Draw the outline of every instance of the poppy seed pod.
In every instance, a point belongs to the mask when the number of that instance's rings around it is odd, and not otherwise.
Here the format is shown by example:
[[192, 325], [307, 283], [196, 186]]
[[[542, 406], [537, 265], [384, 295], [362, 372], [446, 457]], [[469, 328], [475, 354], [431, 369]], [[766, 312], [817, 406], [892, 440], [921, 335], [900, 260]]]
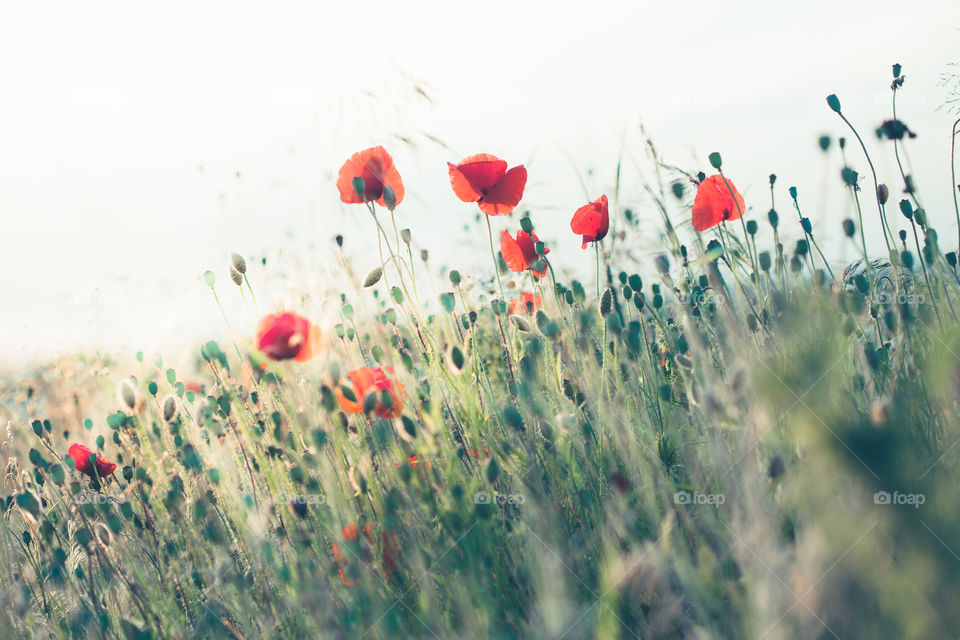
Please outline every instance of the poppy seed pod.
[[230, 256], [230, 261], [232, 268], [241, 274], [245, 274], [246, 270], [246, 263], [244, 258], [240, 254], [233, 252]]
[[900, 64], [898, 63], [892, 66], [893, 77], [896, 78], [900, 76], [902, 68]]
[[827, 135], [823, 135], [818, 138], [818, 143], [821, 150], [825, 152], [829, 149], [831, 142], [831, 137]]
[[775, 174], [770, 174], [769, 178], [769, 182], [772, 187], [775, 184], [777, 177]]
[[797, 198], [797, 187], [793, 186], [791, 186], [788, 190], [788, 191], [790, 195], [791, 199], [796, 200]]
[[755, 220], [747, 221], [746, 226], [747, 233], [752, 236], [756, 234], [758, 230], [758, 224]]

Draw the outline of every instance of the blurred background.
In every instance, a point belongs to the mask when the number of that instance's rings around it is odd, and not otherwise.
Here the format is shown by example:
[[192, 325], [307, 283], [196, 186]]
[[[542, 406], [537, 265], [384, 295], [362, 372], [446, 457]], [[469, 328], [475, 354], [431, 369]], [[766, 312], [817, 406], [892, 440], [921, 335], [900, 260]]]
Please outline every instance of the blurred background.
[[[900, 63], [908, 80], [898, 95], [898, 116], [919, 134], [907, 147], [918, 185], [945, 250], [957, 248], [950, 171], [950, 140], [960, 49], [960, 8], [940, 2], [806, 2], [787, 14], [764, 3], [527, 3], [488, 1], [479, 6], [447, 3], [170, 2], [151, 6], [122, 2], [5, 3], [0, 10], [0, 369], [10, 369], [66, 351], [98, 349], [159, 351], [195, 346], [228, 330], [200, 274], [211, 268], [235, 331], [249, 335], [254, 326], [227, 274], [229, 251], [246, 255], [261, 309], [311, 299], [317, 315], [339, 307], [335, 234], [345, 234], [344, 251], [361, 275], [378, 264], [372, 223], [363, 208], [341, 206], [334, 184], [335, 171], [352, 152], [381, 143], [393, 154], [408, 192], [396, 215], [435, 268], [491, 270], [486, 237], [475, 232], [475, 207], [459, 202], [449, 189], [445, 162], [483, 151], [528, 167], [530, 179], [520, 211], [529, 211], [558, 271], [590, 274], [594, 257], [568, 229], [575, 208], [613, 189], [621, 162], [620, 206], [634, 209], [649, 237], [631, 237], [639, 252], [656, 252], [659, 220], [641, 185], [654, 174], [642, 142], [650, 135], [663, 161], [691, 172], [708, 169], [707, 153], [721, 151], [726, 174], [735, 182], [765, 234], [770, 174], [776, 173], [778, 206], [790, 244], [800, 233], [786, 188], [797, 185], [803, 207], [830, 258], [840, 265], [855, 256], [840, 232], [840, 221], [856, 212], [838, 177], [842, 162], [835, 143], [825, 155], [816, 144], [820, 134], [849, 135], [823, 98], [834, 91], [871, 149], [881, 181], [898, 186], [892, 148], [872, 133], [890, 114], [891, 64]], [[860, 150], [851, 144], [846, 150], [851, 166], [868, 175]], [[678, 207], [672, 220], [689, 234], [688, 213]], [[883, 240], [874, 223], [867, 240], [878, 253]], [[519, 227], [514, 218], [495, 220], [494, 230]]]

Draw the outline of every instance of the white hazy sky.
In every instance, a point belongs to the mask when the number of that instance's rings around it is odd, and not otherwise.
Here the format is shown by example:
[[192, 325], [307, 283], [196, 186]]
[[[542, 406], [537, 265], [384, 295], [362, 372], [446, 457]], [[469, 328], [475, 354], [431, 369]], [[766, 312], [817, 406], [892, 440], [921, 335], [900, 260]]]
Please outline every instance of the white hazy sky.
[[[823, 97], [835, 91], [874, 152], [881, 179], [896, 185], [890, 147], [877, 142], [871, 131], [889, 114], [890, 64], [900, 62], [907, 77], [898, 114], [920, 135], [909, 147], [918, 183], [945, 247], [956, 246], [949, 169], [949, 131], [955, 116], [940, 108], [948, 92], [937, 81], [960, 56], [960, 9], [956, 3], [811, 1], [791, 4], [763, 2], [415, 2], [92, 2], [0, 3], [0, 363], [0, 368], [69, 349], [103, 347], [151, 352], [224, 336], [223, 320], [198, 276], [208, 267], [218, 273], [218, 288], [237, 330], [247, 334], [252, 326], [224, 269], [230, 250], [284, 264], [290, 280], [252, 270], [261, 306], [291, 302], [295, 293], [320, 285], [330, 276], [334, 233], [347, 233], [347, 248], [361, 274], [376, 264], [371, 222], [362, 211], [340, 205], [331, 177], [350, 152], [381, 143], [391, 151], [404, 178], [408, 197], [397, 214], [438, 266], [490, 269], [486, 245], [463, 229], [474, 209], [455, 200], [447, 184], [445, 163], [478, 152], [492, 152], [531, 172], [523, 207], [531, 210], [540, 235], [553, 247], [554, 264], [578, 271], [591, 262], [567, 227], [572, 210], [587, 201], [576, 174], [585, 172], [591, 199], [610, 191], [620, 151], [634, 154], [645, 169], [638, 128], [642, 122], [666, 160], [692, 171], [707, 169], [706, 154], [721, 150], [726, 170], [762, 222], [769, 207], [767, 175], [777, 173], [781, 218], [792, 220], [785, 189], [795, 183], [820, 236], [840, 261], [839, 221], [852, 214], [849, 198], [838, 185], [839, 157], [824, 158], [815, 145], [820, 133], [845, 134]], [[638, 186], [636, 168], [627, 160], [623, 196], [654, 236], [659, 220]], [[859, 150], [848, 148], [852, 166], [867, 171]], [[463, 241], [475, 242], [476, 250], [458, 250]]]

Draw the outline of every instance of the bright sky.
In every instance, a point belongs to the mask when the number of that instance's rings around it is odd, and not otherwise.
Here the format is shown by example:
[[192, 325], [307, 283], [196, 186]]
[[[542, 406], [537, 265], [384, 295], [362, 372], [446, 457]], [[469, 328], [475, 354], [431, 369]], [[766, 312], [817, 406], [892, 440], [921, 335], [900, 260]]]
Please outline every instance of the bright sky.
[[[889, 113], [890, 64], [900, 62], [908, 79], [899, 99], [900, 116], [920, 136], [909, 145], [917, 181], [945, 247], [957, 246], [949, 170], [949, 131], [955, 116], [940, 108], [948, 92], [937, 84], [948, 63], [960, 61], [960, 7], [944, 2], [803, 2], [790, 9], [768, 2], [559, 3], [507, 2], [169, 2], [160, 3], [102, 2], [5, 2], [0, 8], [0, 359], [8, 366], [66, 349], [103, 347], [154, 352], [225, 335], [222, 318], [198, 275], [212, 268], [235, 329], [249, 334], [251, 324], [225, 271], [229, 251], [283, 260], [289, 280], [253, 270], [261, 306], [292, 302], [294, 294], [330, 281], [334, 233], [347, 233], [347, 249], [362, 274], [377, 264], [371, 222], [362, 210], [340, 206], [332, 176], [351, 152], [381, 143], [391, 151], [403, 176], [408, 197], [397, 213], [438, 266], [490, 269], [486, 244], [463, 230], [474, 209], [455, 200], [447, 183], [445, 162], [484, 151], [527, 166], [531, 177], [522, 207], [529, 210], [557, 265], [583, 272], [592, 262], [567, 227], [573, 210], [587, 201], [576, 172], [585, 173], [591, 199], [611, 190], [618, 156], [632, 153], [646, 172], [638, 127], [642, 123], [667, 161], [692, 171], [707, 170], [706, 154], [719, 149], [726, 169], [762, 222], [769, 207], [767, 175], [777, 173], [781, 218], [787, 218], [786, 187], [796, 183], [819, 235], [841, 260], [840, 220], [852, 214], [849, 198], [838, 185], [840, 158], [825, 160], [815, 145], [820, 133], [845, 134], [823, 97], [834, 91], [874, 152], [881, 178], [895, 185], [891, 147], [879, 144], [871, 132]], [[655, 236], [659, 218], [640, 191], [636, 170], [628, 159], [623, 197]], [[861, 153], [848, 146], [851, 165], [866, 173]]]

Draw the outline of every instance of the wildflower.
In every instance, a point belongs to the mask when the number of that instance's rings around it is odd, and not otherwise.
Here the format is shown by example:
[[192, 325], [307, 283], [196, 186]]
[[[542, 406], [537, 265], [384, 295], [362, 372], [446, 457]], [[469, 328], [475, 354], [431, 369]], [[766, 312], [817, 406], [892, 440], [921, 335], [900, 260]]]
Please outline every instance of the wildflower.
[[[501, 253], [506, 264], [513, 272], [519, 273], [529, 269], [538, 278], [544, 276], [547, 269], [545, 260], [537, 254], [536, 243], [541, 242], [534, 232], [529, 233], [519, 229], [515, 239], [505, 230], [501, 237]], [[538, 271], [535, 266], [537, 262], [541, 262], [541, 267]], [[549, 249], [544, 248], [543, 254], [549, 253]]]
[[724, 221], [739, 219], [745, 211], [745, 205], [744, 200], [731, 181], [724, 178], [717, 174], [700, 181], [692, 210], [692, 219], [694, 228], [698, 231], [703, 231], [719, 224]]
[[585, 249], [590, 242], [598, 242], [606, 236], [609, 228], [608, 196], [604, 195], [598, 199], [580, 208], [575, 212], [571, 221], [571, 229], [575, 234], [582, 235], [582, 248]]
[[[340, 533], [346, 542], [355, 545], [359, 553], [357, 557], [368, 563], [373, 559], [370, 550], [374, 543], [374, 538], [369, 522], [361, 528], [354, 524], [346, 525]], [[395, 572], [399, 570], [397, 565], [398, 547], [396, 536], [385, 531], [381, 534], [382, 550], [382, 558], [385, 578], [388, 572]], [[332, 549], [335, 557], [338, 574], [341, 581], [346, 587], [355, 586], [357, 581], [350, 579], [343, 570], [348, 561], [338, 544], [334, 543]], [[362, 545], [360, 538], [361, 532], [367, 545]]]
[[542, 307], [542, 299], [540, 295], [528, 292], [522, 292], [520, 296], [511, 300], [508, 309], [509, 315], [518, 315], [522, 313], [532, 314]]
[[455, 193], [463, 202], [477, 202], [481, 211], [490, 216], [507, 215], [516, 207], [522, 197], [527, 178], [526, 167], [519, 165], [507, 171], [507, 162], [489, 154], [478, 154], [467, 158], [457, 165], [448, 163], [450, 182]]
[[381, 145], [354, 154], [346, 161], [339, 171], [337, 185], [343, 203], [360, 203], [373, 202], [392, 209], [402, 201], [404, 194], [404, 189], [401, 178], [388, 152]]
[[[95, 454], [88, 447], [74, 442], [68, 449], [68, 456], [73, 459], [75, 468], [80, 472], [85, 474], [95, 480], [99, 477], [105, 478], [111, 475], [116, 469], [116, 465]], [[95, 468], [91, 461], [91, 456], [95, 456]]]
[[265, 315], [259, 322], [256, 333], [256, 342], [257, 348], [264, 352], [268, 357], [274, 360], [294, 359], [301, 362], [311, 359], [319, 345], [321, 332], [306, 319], [292, 312]]
[[[376, 399], [372, 411], [377, 415], [384, 418], [397, 417], [401, 414], [406, 395], [402, 384], [391, 378], [386, 373], [393, 374], [393, 370], [389, 368], [385, 371], [380, 367], [362, 367], [349, 372], [346, 376], [352, 383], [352, 389], [346, 388], [342, 385], [336, 389], [337, 399], [342, 410], [347, 413], [364, 413], [365, 400], [368, 394], [376, 394]], [[347, 392], [353, 393], [352, 399], [347, 396]]]

